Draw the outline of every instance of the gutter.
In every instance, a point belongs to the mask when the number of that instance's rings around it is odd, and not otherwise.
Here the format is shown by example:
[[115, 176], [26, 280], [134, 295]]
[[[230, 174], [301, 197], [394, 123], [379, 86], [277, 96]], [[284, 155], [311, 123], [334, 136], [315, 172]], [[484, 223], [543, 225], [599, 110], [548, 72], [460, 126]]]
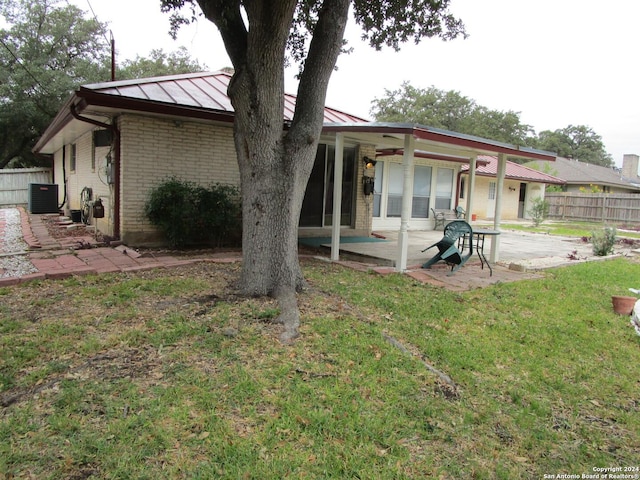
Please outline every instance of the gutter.
[[112, 131], [114, 135], [115, 164], [114, 181], [114, 208], [113, 215], [114, 229], [113, 234], [116, 239], [120, 239], [120, 164], [121, 157], [120, 150], [120, 132], [116, 125], [102, 122], [89, 118], [81, 116], [77, 111], [76, 104], [72, 103], [69, 109], [72, 116], [78, 120], [87, 123]]

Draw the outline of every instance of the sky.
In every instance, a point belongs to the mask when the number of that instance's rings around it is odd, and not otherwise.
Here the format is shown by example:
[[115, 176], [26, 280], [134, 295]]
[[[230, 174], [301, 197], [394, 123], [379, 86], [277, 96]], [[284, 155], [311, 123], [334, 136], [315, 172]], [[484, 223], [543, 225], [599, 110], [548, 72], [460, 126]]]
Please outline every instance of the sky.
[[[464, 21], [469, 38], [445, 42], [439, 39], [426, 39], [417, 45], [410, 43], [403, 45], [399, 53], [389, 48], [376, 51], [361, 41], [358, 26], [350, 22], [345, 35], [354, 52], [340, 57], [329, 85], [326, 104], [331, 107], [372, 120], [371, 101], [385, 96], [385, 91], [398, 89], [405, 80], [418, 88], [434, 87], [443, 90], [454, 90], [490, 109], [519, 112], [521, 122], [532, 126], [536, 132], [560, 129], [571, 125], [586, 125], [599, 135], [615, 163], [620, 166], [624, 154], [640, 154], [640, 3], [632, 0], [499, 0], [451, 0], [451, 11]], [[107, 23], [115, 39], [118, 62], [149, 54], [153, 48], [163, 48], [167, 53], [185, 45], [192, 56], [212, 71], [231, 65], [214, 25], [203, 18], [195, 24], [181, 30], [176, 42], [168, 35], [169, 15], [160, 13], [159, 0], [66, 0]], [[288, 93], [296, 94], [295, 69], [287, 72], [286, 89]]]

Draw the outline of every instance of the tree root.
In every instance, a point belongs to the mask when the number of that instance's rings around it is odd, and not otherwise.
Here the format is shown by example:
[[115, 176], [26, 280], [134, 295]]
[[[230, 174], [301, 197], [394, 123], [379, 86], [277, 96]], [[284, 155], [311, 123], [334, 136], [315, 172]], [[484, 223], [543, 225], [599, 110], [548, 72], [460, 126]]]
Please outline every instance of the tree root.
[[455, 397], [459, 396], [459, 389], [455, 383], [448, 375], [434, 367], [426, 361], [425, 357], [419, 353], [413, 352], [399, 341], [393, 337], [385, 333], [381, 334], [385, 340], [406, 354], [419, 358], [424, 366], [430, 371], [438, 376], [438, 378], [450, 387]]

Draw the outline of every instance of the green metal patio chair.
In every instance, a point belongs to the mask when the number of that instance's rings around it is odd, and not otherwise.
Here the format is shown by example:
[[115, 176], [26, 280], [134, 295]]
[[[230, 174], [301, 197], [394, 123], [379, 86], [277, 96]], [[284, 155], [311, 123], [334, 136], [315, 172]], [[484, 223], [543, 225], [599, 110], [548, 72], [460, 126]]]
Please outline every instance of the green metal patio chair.
[[465, 220], [456, 220], [447, 224], [444, 229], [444, 235], [442, 239], [434, 244], [421, 251], [424, 252], [434, 247], [438, 248], [438, 253], [422, 265], [422, 268], [428, 269], [434, 264], [441, 260], [452, 267], [451, 272], [447, 275], [451, 275], [465, 264], [473, 254], [473, 232], [471, 227]]
[[438, 226], [442, 226], [444, 231], [445, 223], [445, 216], [444, 212], [437, 212], [434, 208], [430, 208], [434, 216], [435, 223], [434, 230], [438, 230]]

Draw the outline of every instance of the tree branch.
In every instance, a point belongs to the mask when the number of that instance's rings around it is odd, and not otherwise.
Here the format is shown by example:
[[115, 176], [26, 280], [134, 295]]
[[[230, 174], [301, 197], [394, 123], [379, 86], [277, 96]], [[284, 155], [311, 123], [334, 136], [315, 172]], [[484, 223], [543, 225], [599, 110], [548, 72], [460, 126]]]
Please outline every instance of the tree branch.
[[198, 3], [205, 17], [216, 25], [221, 34], [225, 47], [235, 69], [239, 69], [245, 64], [247, 55], [248, 35], [248, 31], [241, 14], [241, 4], [240, 0], [227, 1], [223, 0], [197, 0]]
[[8, 164], [12, 160], [20, 154], [31, 140], [31, 137], [22, 137], [20, 144], [13, 149], [9, 153], [3, 154], [2, 158], [0, 161], [0, 169], [4, 169]]
[[[343, 45], [344, 33], [348, 17], [349, 0], [325, 0], [323, 5], [318, 14], [318, 20], [315, 27], [298, 88], [296, 107], [292, 124], [288, 137], [294, 139], [300, 136], [317, 135], [320, 132], [310, 132], [308, 128], [312, 125], [321, 128], [328, 84]], [[308, 141], [314, 140], [308, 137]]]

